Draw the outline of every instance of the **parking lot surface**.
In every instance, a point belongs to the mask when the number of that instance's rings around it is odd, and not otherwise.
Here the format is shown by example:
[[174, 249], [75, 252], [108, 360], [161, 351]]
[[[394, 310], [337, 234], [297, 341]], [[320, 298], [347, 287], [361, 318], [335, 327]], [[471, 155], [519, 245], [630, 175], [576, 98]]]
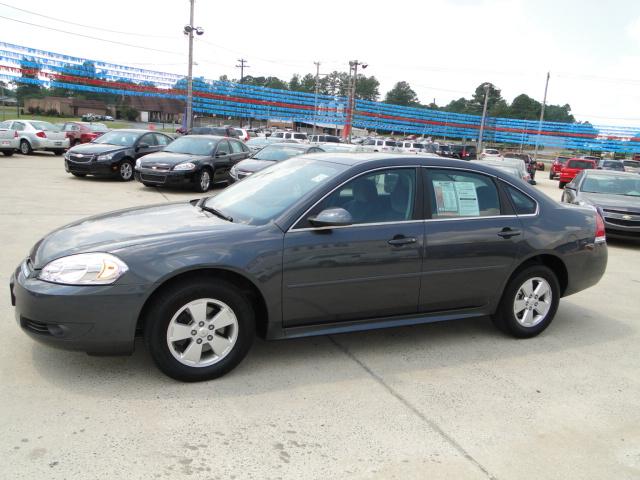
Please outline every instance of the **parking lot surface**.
[[[246, 359], [234, 372], [216, 381], [185, 385], [167, 378], [156, 369], [141, 342], [132, 357], [97, 358], [40, 346], [18, 330], [8, 292], [8, 277], [36, 241], [52, 229], [85, 216], [131, 206], [197, 198], [197, 193], [147, 188], [134, 182], [75, 178], [64, 172], [63, 159], [45, 153], [0, 159], [4, 171], [0, 179], [0, 277], [5, 284], [5, 294], [0, 296], [0, 432], [0, 479], [174, 478], [221, 479], [319, 478], [442, 479], [531, 479], [640, 478], [640, 294], [640, 244], [610, 242], [608, 271], [598, 286], [562, 300], [555, 321], [536, 339], [516, 340], [501, 335], [488, 320], [462, 321], [278, 342], [257, 341]], [[561, 191], [539, 171], [539, 188], [558, 200]]]

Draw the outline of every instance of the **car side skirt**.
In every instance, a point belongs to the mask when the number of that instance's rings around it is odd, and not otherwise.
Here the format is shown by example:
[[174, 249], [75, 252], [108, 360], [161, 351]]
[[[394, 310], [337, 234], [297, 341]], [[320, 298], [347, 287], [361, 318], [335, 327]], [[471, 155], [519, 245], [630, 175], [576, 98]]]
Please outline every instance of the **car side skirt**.
[[486, 307], [479, 308], [451, 310], [447, 311], [427, 314], [408, 315], [378, 318], [300, 326], [285, 328], [278, 332], [271, 330], [268, 338], [271, 339], [295, 338], [322, 335], [327, 335], [396, 327], [415, 325], [461, 319], [486, 317], [490, 315]]

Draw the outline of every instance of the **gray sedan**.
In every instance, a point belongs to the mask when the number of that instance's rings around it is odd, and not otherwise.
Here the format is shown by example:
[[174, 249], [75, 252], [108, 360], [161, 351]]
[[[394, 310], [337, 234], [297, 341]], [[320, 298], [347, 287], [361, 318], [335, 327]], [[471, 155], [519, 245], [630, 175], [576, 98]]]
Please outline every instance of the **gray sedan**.
[[247, 353], [256, 333], [269, 340], [409, 325], [462, 318], [491, 317], [499, 329], [517, 338], [533, 337], [543, 331], [553, 320], [561, 298], [597, 284], [606, 269], [607, 250], [602, 219], [593, 208], [556, 203], [525, 183], [489, 167], [435, 157], [388, 154], [321, 154], [299, 156], [270, 166], [229, 187], [216, 196], [193, 201], [135, 208], [88, 218], [60, 228], [38, 241], [12, 276], [10, 288], [17, 321], [24, 332], [42, 343], [99, 354], [131, 354], [136, 334], [143, 335], [154, 362], [167, 375], [187, 382], [217, 378], [234, 368]]

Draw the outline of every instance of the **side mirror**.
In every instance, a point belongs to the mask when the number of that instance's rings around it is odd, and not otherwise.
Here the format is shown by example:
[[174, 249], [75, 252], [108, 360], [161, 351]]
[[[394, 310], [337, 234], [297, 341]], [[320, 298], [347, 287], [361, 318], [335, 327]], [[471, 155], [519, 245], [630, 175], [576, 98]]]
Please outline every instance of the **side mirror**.
[[576, 186], [575, 183], [571, 182], [565, 185], [565, 189], [576, 190]]
[[334, 227], [351, 225], [353, 221], [352, 215], [346, 210], [342, 208], [330, 208], [322, 211], [316, 216], [309, 218], [309, 223], [315, 227]]
[[136, 150], [140, 150], [145, 149], [150, 147], [149, 144], [145, 143], [139, 143], [136, 148]]

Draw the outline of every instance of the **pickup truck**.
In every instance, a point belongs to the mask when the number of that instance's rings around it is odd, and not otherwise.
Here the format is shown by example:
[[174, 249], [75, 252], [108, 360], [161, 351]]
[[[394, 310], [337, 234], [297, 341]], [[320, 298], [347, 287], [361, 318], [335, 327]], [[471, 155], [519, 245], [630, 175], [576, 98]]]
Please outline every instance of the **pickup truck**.
[[5, 128], [0, 123], [0, 152], [5, 156], [12, 156], [19, 147], [19, 137], [16, 131]]

